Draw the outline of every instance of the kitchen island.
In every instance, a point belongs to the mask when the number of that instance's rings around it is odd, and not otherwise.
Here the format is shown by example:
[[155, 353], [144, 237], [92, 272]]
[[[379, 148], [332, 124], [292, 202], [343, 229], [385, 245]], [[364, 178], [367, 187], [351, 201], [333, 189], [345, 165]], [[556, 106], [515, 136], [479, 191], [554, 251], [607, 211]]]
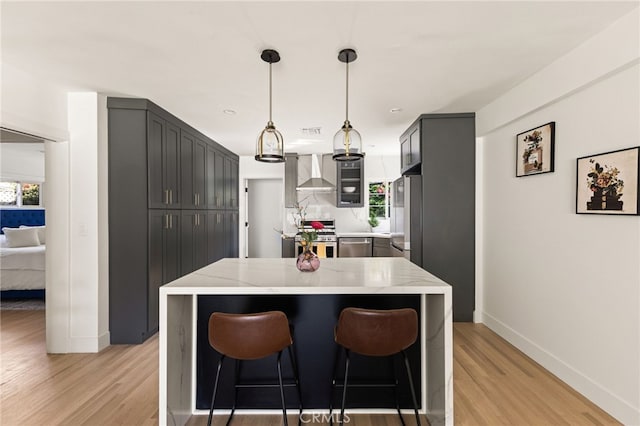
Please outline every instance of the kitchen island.
[[[193, 414], [204, 414], [208, 410], [198, 406], [198, 391], [203, 388], [203, 381], [211, 382], [211, 377], [198, 377], [203, 363], [209, 364], [213, 361], [201, 359], [207, 329], [201, 325], [210, 312], [204, 311], [209, 304], [229, 307], [228, 312], [240, 311], [254, 312], [265, 306], [277, 309], [281, 300], [293, 300], [295, 314], [302, 314], [320, 303], [326, 304], [320, 310], [336, 317], [343, 306], [335, 303], [381, 308], [394, 308], [408, 297], [417, 300], [420, 322], [420, 339], [416, 346], [419, 376], [421, 412], [426, 414], [432, 424], [453, 425], [453, 377], [451, 287], [433, 275], [402, 258], [338, 258], [323, 259], [319, 270], [312, 273], [298, 272], [292, 259], [224, 259], [178, 279], [160, 288], [160, 323], [159, 424], [185, 424]], [[322, 396], [313, 393], [325, 388], [322, 383], [307, 382], [301, 377], [302, 390], [313, 401], [322, 401]], [[294, 336], [296, 350], [304, 352], [303, 344], [297, 336], [295, 329]], [[329, 407], [315, 407], [312, 401], [310, 410], [318, 413]], [[316, 362], [299, 356], [299, 364]], [[296, 319], [283, 307], [296, 329]], [[323, 325], [332, 334], [333, 318], [330, 324]], [[382, 411], [364, 408], [369, 412], [393, 412], [393, 410]], [[321, 345], [328, 346], [334, 343], [321, 341]], [[309, 322], [301, 320], [300, 328]], [[280, 412], [275, 406], [273, 413]], [[322, 369], [311, 365], [314, 370]]]

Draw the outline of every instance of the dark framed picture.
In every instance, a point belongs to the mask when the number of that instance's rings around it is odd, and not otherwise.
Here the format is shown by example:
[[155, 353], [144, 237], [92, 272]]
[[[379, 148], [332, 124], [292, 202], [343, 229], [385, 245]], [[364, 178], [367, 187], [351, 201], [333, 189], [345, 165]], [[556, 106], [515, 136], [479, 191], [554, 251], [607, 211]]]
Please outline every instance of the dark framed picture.
[[550, 122], [543, 125], [518, 134], [516, 138], [516, 177], [526, 176], [546, 173], [554, 171], [554, 144], [555, 122]]
[[577, 163], [576, 213], [583, 214], [639, 215], [640, 205], [638, 194], [640, 183], [639, 169], [640, 165], [640, 147], [635, 147], [578, 158]]

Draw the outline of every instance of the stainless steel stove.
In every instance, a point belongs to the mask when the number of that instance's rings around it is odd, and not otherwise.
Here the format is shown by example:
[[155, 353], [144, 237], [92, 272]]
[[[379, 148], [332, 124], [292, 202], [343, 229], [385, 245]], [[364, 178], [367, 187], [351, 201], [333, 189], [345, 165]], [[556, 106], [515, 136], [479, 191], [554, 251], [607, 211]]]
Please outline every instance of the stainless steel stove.
[[314, 250], [320, 257], [323, 249], [325, 252], [327, 257], [337, 257], [337, 238], [335, 230], [335, 219], [307, 219], [304, 224], [303, 231], [297, 233], [295, 237], [295, 243], [296, 253], [298, 254], [302, 253], [302, 247], [300, 243], [301, 239], [301, 233], [304, 232], [314, 230], [310, 222], [319, 222], [323, 224], [324, 228], [316, 231], [317, 233], [317, 238], [314, 242], [315, 249]]

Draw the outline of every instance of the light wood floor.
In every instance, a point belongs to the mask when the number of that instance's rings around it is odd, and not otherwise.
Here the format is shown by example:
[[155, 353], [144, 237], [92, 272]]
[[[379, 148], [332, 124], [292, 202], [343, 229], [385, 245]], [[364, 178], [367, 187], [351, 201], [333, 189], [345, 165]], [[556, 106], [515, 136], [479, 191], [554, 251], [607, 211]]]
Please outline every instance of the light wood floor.
[[[120, 345], [112, 346], [97, 354], [46, 355], [45, 350], [44, 311], [0, 311], [0, 426], [59, 425], [155, 425], [158, 421], [158, 342], [157, 335], [141, 345], [131, 346]], [[454, 409], [456, 425], [610, 425], [619, 423], [484, 326], [457, 322], [454, 326]], [[399, 425], [396, 415], [351, 416], [350, 425], [365, 426]], [[268, 426], [281, 424], [280, 416], [236, 416], [233, 426]], [[200, 416], [191, 420], [190, 425], [206, 424], [206, 417]], [[216, 418], [215, 425], [222, 425], [227, 419]], [[416, 423], [412, 417], [406, 416], [408, 426]], [[296, 425], [295, 416], [290, 416], [290, 424]]]

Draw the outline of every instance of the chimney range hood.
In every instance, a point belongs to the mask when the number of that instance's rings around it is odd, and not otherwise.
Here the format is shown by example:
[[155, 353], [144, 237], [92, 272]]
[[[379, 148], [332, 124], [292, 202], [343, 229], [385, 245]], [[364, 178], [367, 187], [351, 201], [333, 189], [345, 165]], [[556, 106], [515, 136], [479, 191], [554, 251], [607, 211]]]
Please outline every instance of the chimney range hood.
[[332, 192], [335, 191], [335, 186], [330, 182], [326, 180], [321, 177], [321, 166], [319, 156], [318, 154], [311, 154], [311, 178], [306, 181], [300, 185], [296, 187], [297, 192], [298, 191]]

